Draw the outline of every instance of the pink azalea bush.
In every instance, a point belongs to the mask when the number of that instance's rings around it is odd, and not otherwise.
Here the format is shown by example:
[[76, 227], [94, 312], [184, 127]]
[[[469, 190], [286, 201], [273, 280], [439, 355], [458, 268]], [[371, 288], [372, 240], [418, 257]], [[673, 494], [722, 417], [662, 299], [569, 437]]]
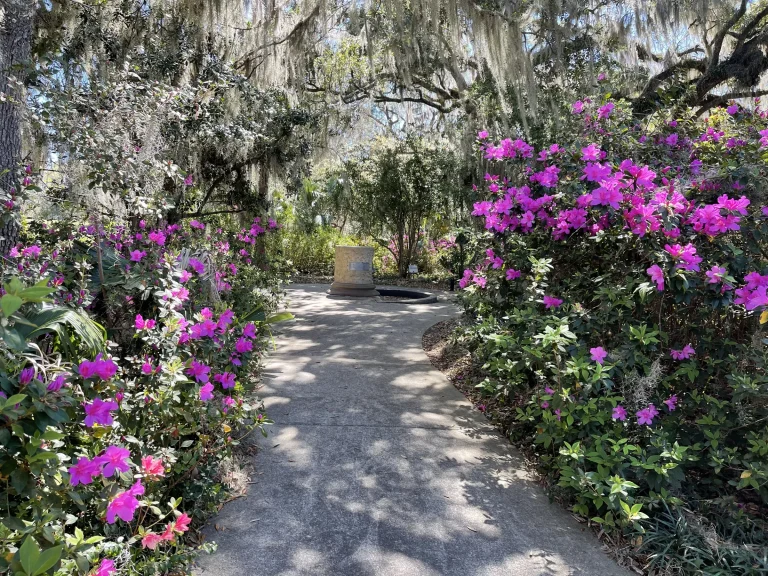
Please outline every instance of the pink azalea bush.
[[[265, 244], [278, 227], [258, 218], [243, 229], [223, 230], [212, 224], [173, 223], [148, 217], [133, 225], [88, 221], [74, 227], [68, 222], [38, 222], [2, 265], [0, 364], [0, 467], [3, 528], [0, 532], [0, 572], [21, 573], [19, 549], [28, 545], [58, 553], [58, 574], [168, 573], [189, 561], [198, 548], [183, 538], [190, 526], [218, 507], [227, 492], [217, 474], [218, 465], [246, 435], [268, 423], [251, 394], [267, 330], [268, 314], [274, 301], [269, 294], [277, 272], [268, 270]], [[65, 330], [66, 319], [56, 327], [32, 332], [44, 314], [64, 314], [75, 314], [86, 330]]]
[[576, 101], [563, 141], [534, 146], [520, 139], [484, 137], [478, 144], [487, 169], [485, 191], [481, 191], [472, 211], [478, 225], [476, 263], [465, 270], [461, 282], [465, 310], [477, 320], [469, 335], [488, 374], [481, 388], [501, 402], [518, 407], [514, 434], [536, 444], [544, 471], [570, 495], [574, 510], [609, 529], [642, 532], [665, 507], [694, 509], [716, 526], [733, 525], [751, 533], [752, 542], [765, 542], [768, 501], [768, 344], [768, 170], [767, 113], [761, 109], [716, 110], [699, 120], [691, 112], [641, 125], [635, 124], [625, 102]]

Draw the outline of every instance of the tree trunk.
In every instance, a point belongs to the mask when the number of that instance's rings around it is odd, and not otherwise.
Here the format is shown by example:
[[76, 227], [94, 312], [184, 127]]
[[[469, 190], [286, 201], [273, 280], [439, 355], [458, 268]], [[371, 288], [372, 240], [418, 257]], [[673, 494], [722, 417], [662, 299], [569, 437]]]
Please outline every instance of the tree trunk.
[[[0, 176], [0, 187], [6, 191], [12, 188], [19, 190], [16, 173], [21, 157], [21, 107], [25, 105], [25, 91], [9, 81], [10, 76], [21, 77], [22, 71], [13, 69], [17, 66], [23, 64], [29, 59], [32, 33], [32, 26], [35, 4], [34, 0], [0, 0], [0, 91], [10, 98], [0, 103], [0, 171], [9, 170], [6, 174]], [[19, 240], [20, 227], [17, 219], [10, 219], [0, 230], [0, 257], [5, 256]]]

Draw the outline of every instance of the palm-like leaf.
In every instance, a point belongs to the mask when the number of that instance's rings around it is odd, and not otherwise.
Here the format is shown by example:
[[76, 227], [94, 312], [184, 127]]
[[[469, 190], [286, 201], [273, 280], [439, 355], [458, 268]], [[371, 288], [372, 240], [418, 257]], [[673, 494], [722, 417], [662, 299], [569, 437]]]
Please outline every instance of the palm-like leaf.
[[45, 334], [55, 333], [59, 338], [63, 351], [70, 356], [75, 352], [78, 343], [93, 355], [104, 350], [106, 339], [106, 333], [103, 327], [81, 312], [65, 307], [55, 306], [36, 311], [25, 312], [24, 317], [28, 324], [21, 325], [17, 324], [17, 331], [28, 341]]

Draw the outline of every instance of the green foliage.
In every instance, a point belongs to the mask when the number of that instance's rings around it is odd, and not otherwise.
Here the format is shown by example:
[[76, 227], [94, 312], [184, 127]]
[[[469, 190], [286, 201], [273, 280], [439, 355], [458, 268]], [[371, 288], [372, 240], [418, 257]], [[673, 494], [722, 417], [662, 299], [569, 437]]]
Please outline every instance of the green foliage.
[[[643, 544], [637, 552], [655, 568], [681, 574], [758, 574], [764, 572], [768, 505], [768, 339], [765, 332], [768, 301], [758, 294], [768, 279], [768, 220], [763, 209], [766, 197], [764, 113], [735, 108], [717, 111], [703, 124], [688, 114], [670, 123], [665, 117], [654, 118], [645, 131], [636, 126], [620, 102], [611, 116], [595, 117], [601, 102], [593, 104], [560, 140], [561, 151], [527, 159], [526, 143], [506, 141], [515, 155], [488, 168], [500, 178], [490, 178], [488, 201], [475, 204], [476, 213], [485, 213], [486, 231], [476, 233], [470, 243], [489, 250], [465, 271], [463, 304], [475, 324], [465, 333], [487, 376], [477, 388], [500, 404], [514, 407], [517, 419], [511, 434], [536, 452], [543, 472], [570, 500], [572, 509], [608, 531], [620, 532]], [[620, 192], [611, 206], [598, 195], [618, 182]], [[593, 161], [583, 159], [592, 143], [603, 155]], [[558, 168], [556, 179], [546, 180], [549, 166]], [[589, 175], [593, 168], [605, 170], [597, 181]], [[521, 223], [527, 210], [532, 217], [530, 227]], [[731, 226], [717, 229], [712, 223], [727, 220]], [[648, 186], [636, 180], [644, 169]], [[504, 178], [507, 190], [495, 191]]]

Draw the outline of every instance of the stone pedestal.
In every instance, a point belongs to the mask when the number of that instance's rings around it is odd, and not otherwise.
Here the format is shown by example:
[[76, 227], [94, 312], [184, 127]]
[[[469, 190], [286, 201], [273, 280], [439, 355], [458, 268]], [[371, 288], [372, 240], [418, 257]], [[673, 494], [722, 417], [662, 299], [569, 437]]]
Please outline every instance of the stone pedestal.
[[334, 280], [329, 292], [332, 295], [339, 295], [357, 297], [372, 297], [380, 295], [375, 288], [372, 278], [374, 249], [370, 247], [342, 246], [335, 246], [335, 257]]

